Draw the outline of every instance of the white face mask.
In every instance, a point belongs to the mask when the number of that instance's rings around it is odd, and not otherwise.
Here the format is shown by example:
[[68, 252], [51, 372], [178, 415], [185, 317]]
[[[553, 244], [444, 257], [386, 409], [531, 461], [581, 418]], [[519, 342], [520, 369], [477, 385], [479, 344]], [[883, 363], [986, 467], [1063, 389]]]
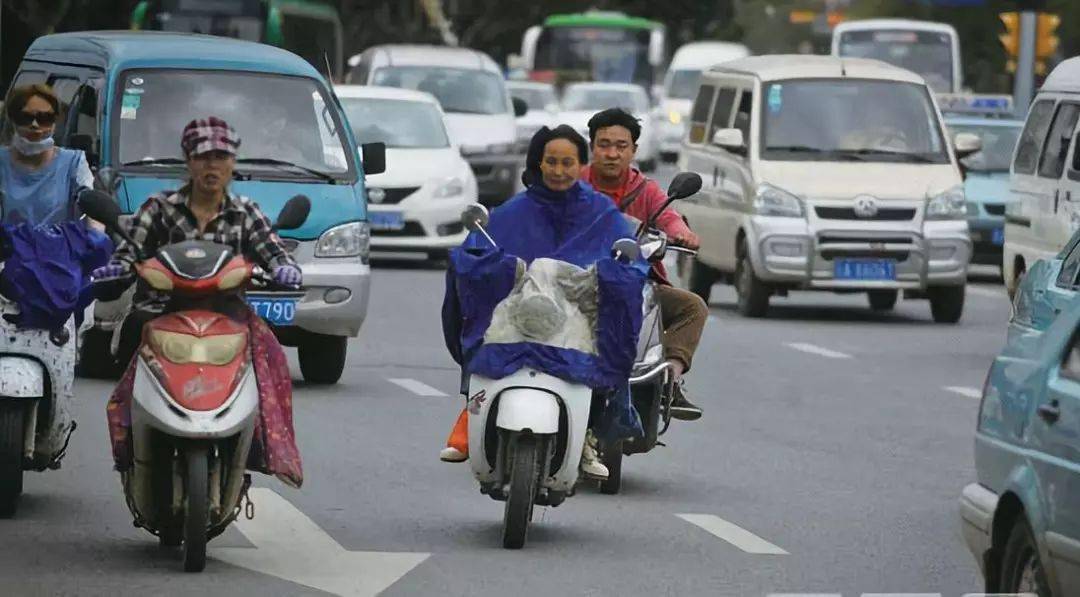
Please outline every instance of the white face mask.
[[20, 135], [16, 134], [13, 139], [12, 145], [15, 150], [24, 156], [30, 157], [39, 155], [51, 149], [55, 146], [55, 140], [50, 136], [39, 141], [31, 141], [25, 138]]

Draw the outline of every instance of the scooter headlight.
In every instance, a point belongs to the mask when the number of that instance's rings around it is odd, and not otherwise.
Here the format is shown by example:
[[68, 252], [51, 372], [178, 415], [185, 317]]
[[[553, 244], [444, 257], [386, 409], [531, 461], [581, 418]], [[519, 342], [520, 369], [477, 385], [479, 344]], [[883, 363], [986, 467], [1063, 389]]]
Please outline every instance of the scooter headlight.
[[202, 337], [160, 330], [150, 330], [149, 341], [156, 352], [172, 363], [179, 364], [206, 364], [222, 366], [233, 361], [245, 344], [245, 334], [230, 334]]

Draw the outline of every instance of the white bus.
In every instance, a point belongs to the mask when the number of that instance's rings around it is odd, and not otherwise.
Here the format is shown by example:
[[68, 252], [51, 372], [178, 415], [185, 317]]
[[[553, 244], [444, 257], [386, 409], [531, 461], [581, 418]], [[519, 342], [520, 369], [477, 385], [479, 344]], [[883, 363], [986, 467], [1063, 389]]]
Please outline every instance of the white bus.
[[835, 56], [877, 59], [914, 72], [922, 76], [933, 91], [940, 93], [960, 93], [962, 89], [962, 77], [959, 38], [955, 29], [947, 24], [922, 21], [897, 19], [872, 19], [842, 23], [833, 30], [831, 54]]

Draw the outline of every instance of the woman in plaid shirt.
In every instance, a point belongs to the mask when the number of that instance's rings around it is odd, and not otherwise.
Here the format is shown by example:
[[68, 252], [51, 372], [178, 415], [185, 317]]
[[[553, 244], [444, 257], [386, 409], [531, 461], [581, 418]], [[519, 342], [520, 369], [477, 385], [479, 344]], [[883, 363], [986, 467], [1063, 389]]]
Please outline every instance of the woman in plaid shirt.
[[[227, 191], [233, 175], [240, 140], [235, 131], [221, 119], [211, 117], [191, 121], [183, 131], [181, 146], [186, 156], [190, 179], [179, 191], [159, 194], [149, 198], [135, 215], [130, 230], [132, 238], [148, 254], [153, 254], [162, 246], [188, 240], [204, 240], [230, 246], [236, 254], [245, 256], [270, 273], [277, 284], [297, 287], [302, 281], [301, 271], [271, 227], [270, 221], [252, 200]], [[272, 331], [240, 301], [235, 313], [249, 323], [255, 371], [260, 395], [260, 417], [248, 465], [249, 469], [275, 475], [290, 485], [299, 486], [302, 481], [302, 471], [292, 425], [291, 380], [285, 356]], [[126, 321], [118, 357], [129, 360], [129, 366], [111, 398], [107, 409], [114, 459], [118, 470], [125, 471], [131, 464], [130, 426], [130, 406], [135, 368], [133, 356], [140, 338], [142, 324], [162, 313], [168, 296], [140, 287], [134, 301], [135, 309], [129, 317], [131, 330]], [[110, 264], [93, 272], [94, 278], [103, 279], [126, 276], [138, 259], [136, 248], [125, 241], [117, 250]]]

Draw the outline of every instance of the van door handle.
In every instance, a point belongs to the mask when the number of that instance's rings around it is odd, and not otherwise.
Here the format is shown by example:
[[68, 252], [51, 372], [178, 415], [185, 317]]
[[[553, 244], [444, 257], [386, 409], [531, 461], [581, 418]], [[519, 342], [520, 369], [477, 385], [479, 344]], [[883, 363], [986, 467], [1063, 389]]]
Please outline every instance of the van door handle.
[[1054, 198], [1054, 213], [1057, 214], [1058, 210], [1059, 203], [1060, 197], [1060, 189], [1056, 190], [1055, 189]]
[[1060, 417], [1060, 408], [1058, 400], [1052, 400], [1051, 403], [1040, 405], [1037, 410], [1041, 418], [1042, 418], [1049, 424], [1053, 424], [1057, 422]]
[[719, 169], [718, 166], [714, 166], [713, 177], [713, 187], [717, 186], [718, 177], [719, 173]]

